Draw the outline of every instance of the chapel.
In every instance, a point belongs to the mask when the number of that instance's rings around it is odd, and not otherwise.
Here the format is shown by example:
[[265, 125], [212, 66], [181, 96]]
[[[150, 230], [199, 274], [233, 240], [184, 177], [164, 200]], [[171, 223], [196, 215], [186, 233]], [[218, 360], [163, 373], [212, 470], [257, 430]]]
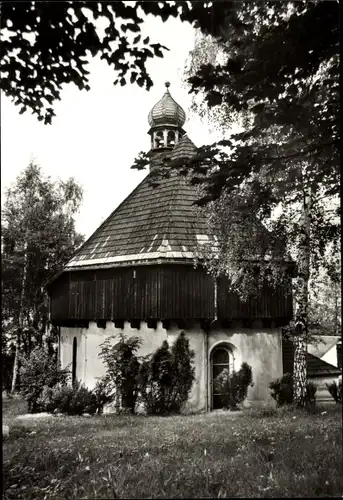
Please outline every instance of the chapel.
[[259, 407], [273, 404], [268, 383], [283, 375], [282, 343], [282, 326], [287, 325], [292, 317], [292, 297], [281, 286], [275, 289], [264, 287], [259, 297], [243, 302], [230, 289], [225, 277], [215, 279], [199, 264], [194, 266], [199, 245], [208, 240], [205, 221], [199, 218], [195, 204], [199, 194], [187, 177], [175, 174], [152, 183], [152, 173], [161, 166], [164, 158], [177, 159], [181, 163], [194, 155], [197, 149], [184, 130], [186, 116], [183, 108], [173, 99], [167, 82], [165, 93], [148, 114], [151, 165], [148, 175], [109, 216], [83, 245], [62, 271], [49, 285], [51, 322], [59, 328], [59, 351], [62, 368], [71, 364], [73, 380], [78, 379], [91, 389], [99, 377], [105, 374], [105, 368], [99, 356], [99, 347], [106, 337], [122, 333], [141, 337], [143, 341], [139, 355], [150, 354], [166, 340], [171, 344], [181, 331], [185, 332], [195, 353], [194, 361], [196, 377], [187, 406], [190, 411], [210, 411], [220, 408], [221, 395], [215, 393], [213, 380], [223, 369], [238, 370], [245, 360], [252, 368], [254, 386], [249, 388], [246, 405]]

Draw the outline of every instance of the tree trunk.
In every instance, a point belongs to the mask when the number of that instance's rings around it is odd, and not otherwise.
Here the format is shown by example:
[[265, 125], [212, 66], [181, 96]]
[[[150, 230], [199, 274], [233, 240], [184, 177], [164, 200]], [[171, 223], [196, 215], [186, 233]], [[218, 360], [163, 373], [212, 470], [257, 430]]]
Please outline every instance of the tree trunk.
[[293, 399], [295, 404], [300, 407], [304, 406], [306, 402], [307, 363], [308, 324], [309, 287], [310, 269], [310, 222], [311, 194], [309, 190], [304, 191], [303, 206], [303, 215], [301, 239], [299, 247], [298, 266], [298, 273], [295, 296], [296, 300], [295, 325], [294, 351], [293, 390]]
[[339, 316], [338, 298], [338, 294], [340, 293], [339, 287], [337, 283], [335, 283], [334, 286], [334, 298], [335, 302], [334, 309], [334, 334], [336, 335], [340, 335]]
[[13, 395], [15, 391], [17, 379], [18, 378], [19, 360], [20, 340], [20, 335], [18, 331], [16, 335], [15, 348], [15, 355], [13, 367], [12, 382], [11, 391], [11, 395]]
[[20, 336], [23, 330], [24, 324], [25, 313], [24, 309], [25, 289], [27, 277], [28, 263], [28, 243], [27, 232], [26, 234], [25, 243], [24, 264], [22, 280], [21, 287], [21, 293], [19, 313], [18, 322], [18, 330], [16, 335], [15, 350], [15, 356], [13, 368], [12, 384], [11, 391], [12, 396], [15, 391], [18, 377], [19, 369], [20, 340]]

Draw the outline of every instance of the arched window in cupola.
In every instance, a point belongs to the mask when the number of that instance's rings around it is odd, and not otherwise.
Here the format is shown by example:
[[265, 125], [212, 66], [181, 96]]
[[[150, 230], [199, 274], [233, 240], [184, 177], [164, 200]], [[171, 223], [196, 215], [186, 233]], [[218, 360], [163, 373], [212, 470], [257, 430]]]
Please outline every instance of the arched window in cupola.
[[164, 136], [162, 131], [159, 131], [155, 133], [154, 148], [156, 149], [164, 147]]
[[175, 146], [176, 141], [175, 138], [175, 131], [173, 130], [171, 131], [169, 131], [167, 135], [167, 146]]

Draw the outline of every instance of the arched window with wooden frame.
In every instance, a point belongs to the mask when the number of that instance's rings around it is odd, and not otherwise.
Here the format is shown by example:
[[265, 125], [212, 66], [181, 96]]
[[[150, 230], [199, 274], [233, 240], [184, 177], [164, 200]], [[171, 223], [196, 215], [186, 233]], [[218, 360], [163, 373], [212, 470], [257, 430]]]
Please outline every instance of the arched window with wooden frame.
[[211, 356], [211, 410], [219, 409], [223, 407], [222, 400], [222, 396], [221, 391], [216, 383], [216, 379], [221, 375], [223, 375], [224, 370], [229, 375], [233, 372], [234, 366], [234, 358], [233, 353], [231, 349], [227, 344], [221, 343], [215, 347], [212, 351]]

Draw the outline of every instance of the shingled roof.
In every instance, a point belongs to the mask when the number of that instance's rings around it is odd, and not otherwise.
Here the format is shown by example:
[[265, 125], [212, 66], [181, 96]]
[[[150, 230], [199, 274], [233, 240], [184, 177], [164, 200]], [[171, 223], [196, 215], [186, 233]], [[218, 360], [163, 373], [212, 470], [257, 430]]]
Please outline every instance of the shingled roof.
[[309, 353], [307, 353], [307, 372], [309, 377], [332, 376], [334, 376], [342, 374], [342, 370]]
[[[86, 242], [67, 265], [67, 269], [73, 269], [103, 267], [111, 267], [117, 265], [161, 261], [189, 260], [194, 258], [197, 245], [203, 238], [206, 226], [205, 221], [199, 218], [194, 203], [199, 197], [197, 190], [185, 177], [173, 175], [169, 178], [160, 179], [155, 187], [151, 182], [150, 173], [134, 190], [112, 213]], [[196, 147], [188, 137], [184, 136], [168, 155], [175, 159], [191, 157], [196, 151]]]
[[337, 345], [341, 340], [341, 336], [318, 335], [313, 335], [314, 341], [308, 345], [308, 352], [313, 355], [321, 358], [331, 349]]
[[[307, 365], [307, 373], [308, 377], [337, 376], [341, 374], [342, 370], [328, 363], [316, 356], [308, 352], [306, 357]], [[293, 373], [294, 348], [293, 344], [289, 340], [283, 339], [282, 342], [283, 364], [283, 373]]]

